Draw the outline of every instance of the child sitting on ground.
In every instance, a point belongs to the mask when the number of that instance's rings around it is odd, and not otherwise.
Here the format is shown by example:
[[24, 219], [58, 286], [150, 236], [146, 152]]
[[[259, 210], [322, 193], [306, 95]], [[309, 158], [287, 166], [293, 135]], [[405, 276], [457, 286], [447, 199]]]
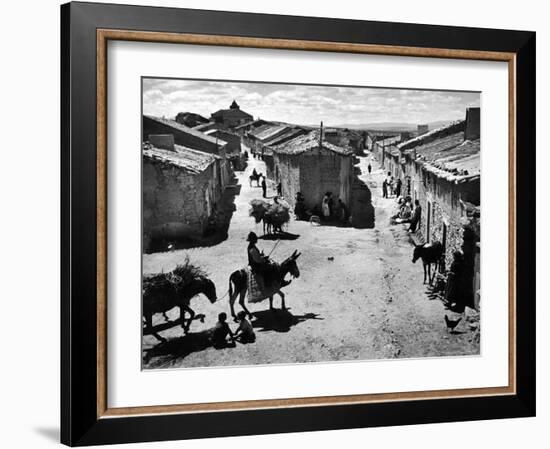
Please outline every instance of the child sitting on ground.
[[239, 322], [239, 326], [235, 334], [235, 338], [241, 343], [251, 343], [255, 342], [255, 334], [253, 328], [251, 324], [246, 317], [247, 315], [245, 311], [240, 311], [237, 316]]
[[[226, 321], [227, 319], [227, 314], [223, 312], [218, 315], [218, 321], [215, 326], [213, 332], [211, 339], [213, 346], [217, 349], [227, 347], [235, 344], [234, 336], [229, 326]], [[230, 342], [227, 341], [227, 336], [231, 337], [230, 338]]]

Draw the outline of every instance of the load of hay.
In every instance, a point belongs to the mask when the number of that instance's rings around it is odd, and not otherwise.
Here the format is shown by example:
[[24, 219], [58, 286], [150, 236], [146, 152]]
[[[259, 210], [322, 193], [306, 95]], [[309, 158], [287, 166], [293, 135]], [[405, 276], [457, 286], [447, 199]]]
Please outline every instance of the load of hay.
[[280, 202], [271, 204], [268, 209], [266, 215], [266, 220], [271, 224], [272, 224], [275, 230], [282, 230], [283, 225], [284, 225], [290, 221], [290, 207]]
[[269, 207], [269, 202], [259, 199], [254, 199], [250, 201], [251, 207], [249, 211], [249, 216], [254, 217], [256, 223], [260, 223], [264, 217], [265, 214]]
[[166, 288], [171, 288], [179, 290], [187, 286], [190, 282], [206, 276], [206, 273], [200, 268], [191, 263], [187, 255], [182, 264], [177, 265], [175, 269], [169, 272], [146, 275], [143, 278], [143, 291], [144, 297]]
[[283, 226], [290, 221], [290, 206], [285, 201], [279, 200], [276, 202], [270, 203], [264, 200], [258, 199], [250, 200], [251, 207], [249, 211], [249, 215], [254, 218], [256, 223], [263, 221], [265, 225], [269, 226], [268, 232], [273, 231], [277, 232], [282, 231]]

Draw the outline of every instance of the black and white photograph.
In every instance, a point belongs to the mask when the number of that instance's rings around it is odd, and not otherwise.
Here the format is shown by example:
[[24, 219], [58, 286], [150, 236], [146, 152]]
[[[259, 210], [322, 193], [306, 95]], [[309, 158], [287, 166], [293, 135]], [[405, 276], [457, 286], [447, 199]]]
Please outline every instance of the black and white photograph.
[[180, 79], [143, 77], [142, 82], [142, 312], [142, 369], [153, 369], [301, 363], [480, 355], [480, 92]]

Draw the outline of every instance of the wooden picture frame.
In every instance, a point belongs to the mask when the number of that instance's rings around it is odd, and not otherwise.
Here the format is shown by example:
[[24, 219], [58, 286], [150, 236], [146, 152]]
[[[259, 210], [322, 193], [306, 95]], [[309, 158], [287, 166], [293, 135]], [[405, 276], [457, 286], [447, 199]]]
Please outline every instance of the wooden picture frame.
[[[69, 445], [83, 445], [337, 429], [422, 423], [535, 416], [535, 38], [535, 33], [530, 32], [347, 20], [85, 3], [69, 3], [61, 7], [61, 111], [62, 119], [61, 198], [62, 204], [61, 255], [61, 351], [61, 441]], [[107, 271], [106, 218], [107, 186], [106, 182], [107, 140], [106, 46], [109, 40], [116, 40], [357, 53], [404, 56], [505, 61], [509, 67], [509, 198], [510, 204], [509, 231], [509, 385], [505, 387], [321, 397], [108, 409], [107, 404], [106, 346], [106, 285]]]

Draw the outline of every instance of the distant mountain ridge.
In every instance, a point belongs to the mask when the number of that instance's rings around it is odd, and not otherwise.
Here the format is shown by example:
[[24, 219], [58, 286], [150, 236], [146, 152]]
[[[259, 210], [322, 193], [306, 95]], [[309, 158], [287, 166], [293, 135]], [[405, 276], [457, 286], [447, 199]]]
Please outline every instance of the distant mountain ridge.
[[[354, 124], [345, 124], [335, 125], [331, 127], [346, 128], [360, 130], [369, 130], [392, 131], [416, 131], [418, 124], [405, 123], [401, 122], [380, 122], [376, 123]], [[456, 120], [441, 120], [428, 123], [428, 126], [430, 130], [438, 128], [446, 125]]]

